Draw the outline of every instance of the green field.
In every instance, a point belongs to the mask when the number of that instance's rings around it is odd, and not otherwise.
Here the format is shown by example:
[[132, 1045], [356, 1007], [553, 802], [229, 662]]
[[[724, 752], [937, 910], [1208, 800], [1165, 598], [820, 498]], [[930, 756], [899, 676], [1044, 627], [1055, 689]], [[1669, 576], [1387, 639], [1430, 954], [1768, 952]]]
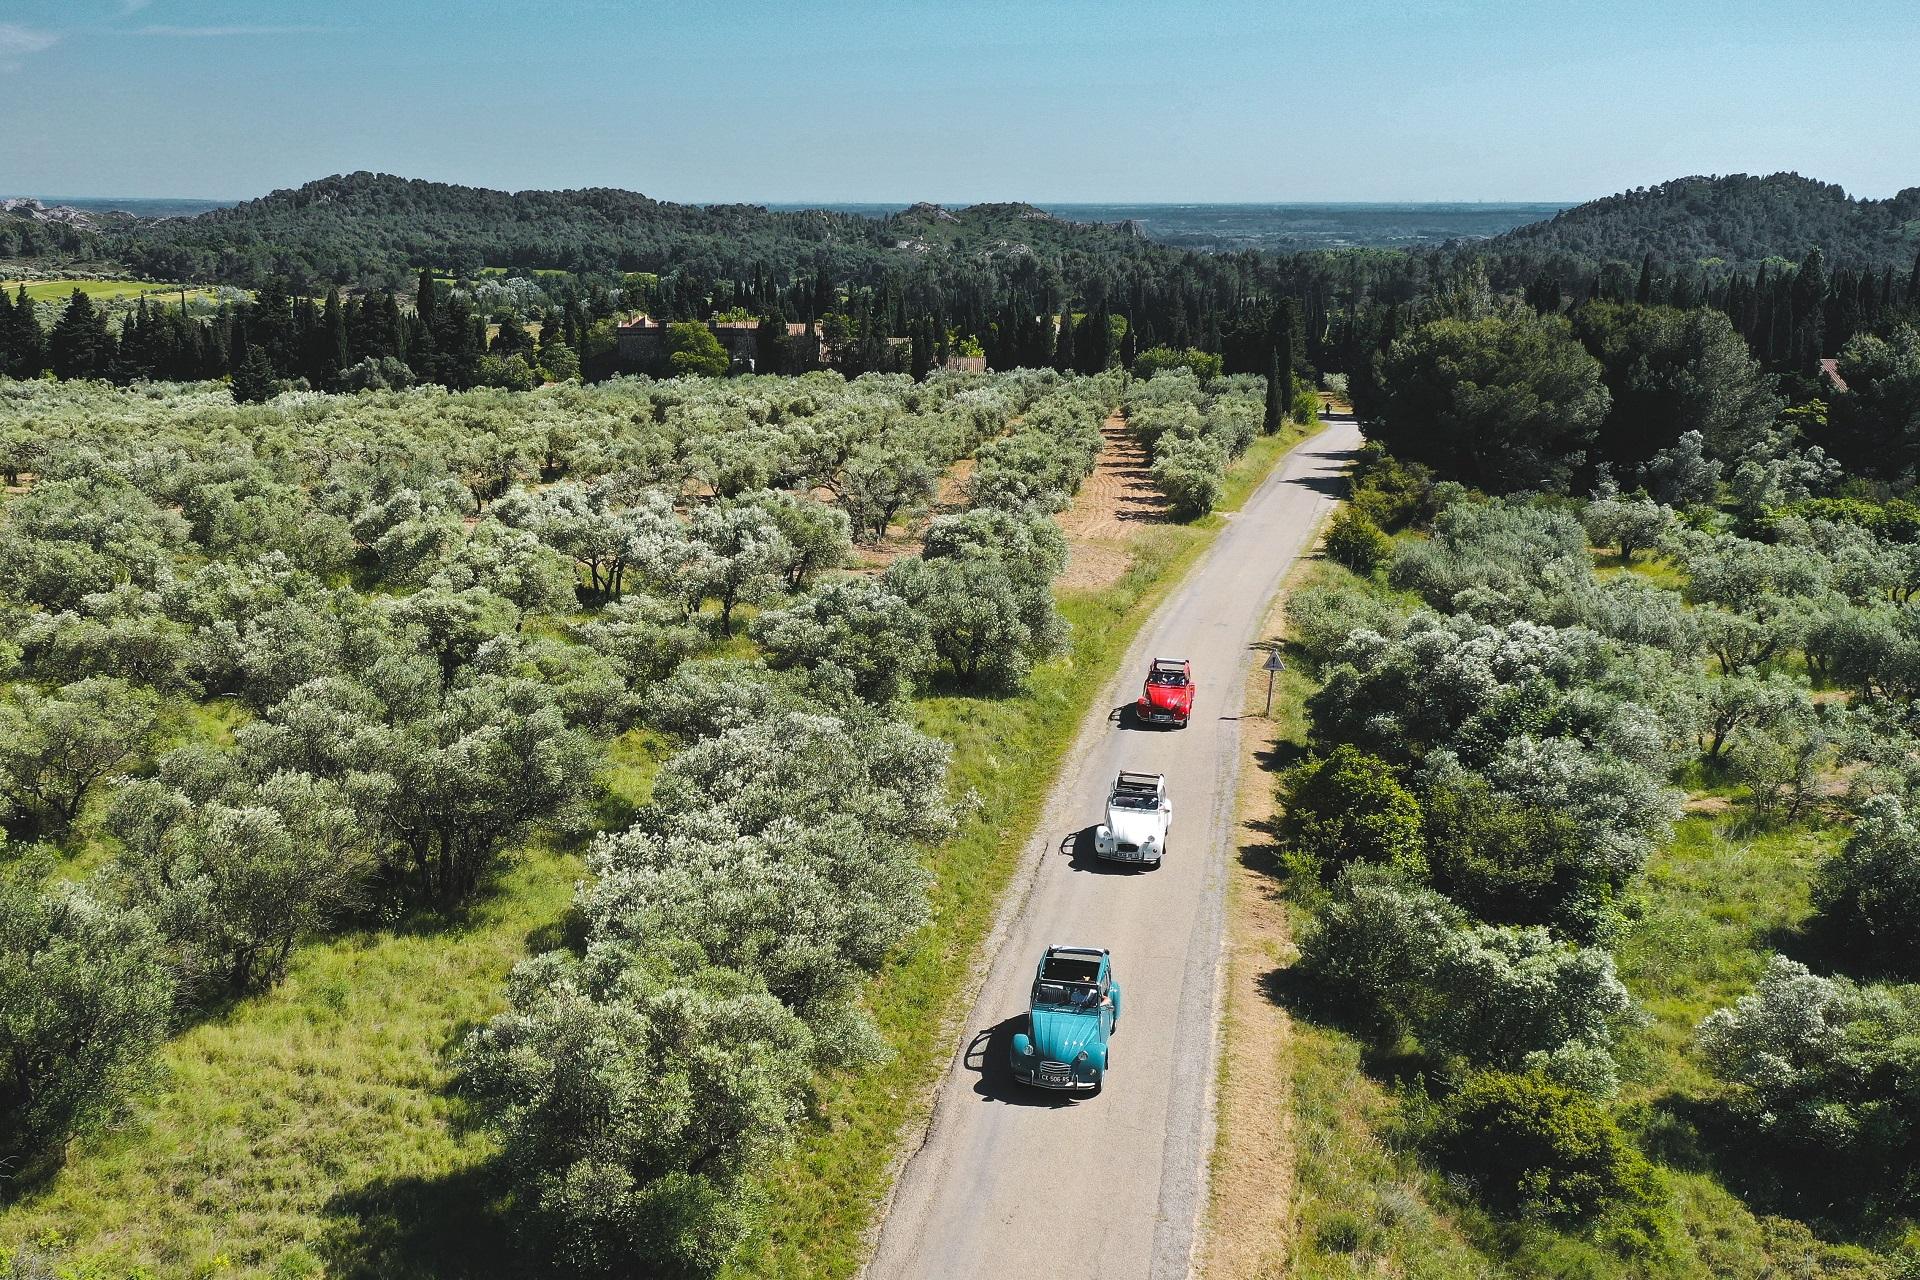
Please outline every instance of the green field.
[[[179, 301], [182, 285], [151, 281], [82, 279], [26, 280], [25, 285], [28, 298], [36, 302], [66, 302], [76, 290], [99, 302], [111, 302], [124, 299], [133, 300], [143, 296], [162, 295], [162, 300]], [[210, 289], [188, 286], [184, 292], [188, 301], [213, 300], [216, 294]], [[11, 280], [0, 283], [10, 296], [14, 295], [22, 281]]]

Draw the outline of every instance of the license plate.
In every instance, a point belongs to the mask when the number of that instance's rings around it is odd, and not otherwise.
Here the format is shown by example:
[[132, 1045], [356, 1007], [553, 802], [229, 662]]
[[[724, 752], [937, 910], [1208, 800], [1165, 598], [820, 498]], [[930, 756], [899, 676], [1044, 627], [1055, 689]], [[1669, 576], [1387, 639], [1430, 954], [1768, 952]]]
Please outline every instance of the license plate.
[[1040, 1077], [1042, 1082], [1050, 1084], [1059, 1084], [1063, 1085], [1069, 1082], [1069, 1074], [1064, 1071], [1042, 1071]]

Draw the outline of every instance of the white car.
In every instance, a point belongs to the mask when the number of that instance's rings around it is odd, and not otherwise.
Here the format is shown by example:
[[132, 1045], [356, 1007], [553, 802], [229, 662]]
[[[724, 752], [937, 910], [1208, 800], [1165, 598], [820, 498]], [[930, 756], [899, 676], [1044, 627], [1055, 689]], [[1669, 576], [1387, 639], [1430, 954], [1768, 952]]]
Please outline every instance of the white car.
[[1102, 859], [1138, 864], [1159, 865], [1165, 853], [1172, 812], [1164, 775], [1121, 770], [1108, 796], [1106, 822], [1096, 828], [1094, 846], [1095, 854]]

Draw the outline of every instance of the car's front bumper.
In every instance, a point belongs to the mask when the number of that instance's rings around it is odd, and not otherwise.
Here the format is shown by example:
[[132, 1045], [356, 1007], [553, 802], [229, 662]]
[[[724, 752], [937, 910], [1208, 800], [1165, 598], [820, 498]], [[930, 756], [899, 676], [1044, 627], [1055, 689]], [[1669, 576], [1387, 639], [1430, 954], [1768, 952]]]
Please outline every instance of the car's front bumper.
[[1089, 1093], [1097, 1091], [1101, 1083], [1101, 1074], [1098, 1068], [1086, 1068], [1090, 1075], [1076, 1075], [1072, 1066], [1040, 1059], [1022, 1059], [1017, 1057], [1012, 1060], [1012, 1072], [1016, 1079], [1025, 1084], [1062, 1092]]
[[1163, 852], [1157, 847], [1151, 849], [1115, 843], [1102, 843], [1097, 841], [1095, 845], [1096, 856], [1105, 861], [1135, 865], [1158, 866]]
[[1186, 723], [1189, 717], [1189, 713], [1156, 707], [1143, 707], [1136, 704], [1136, 716], [1142, 723], [1179, 725]]

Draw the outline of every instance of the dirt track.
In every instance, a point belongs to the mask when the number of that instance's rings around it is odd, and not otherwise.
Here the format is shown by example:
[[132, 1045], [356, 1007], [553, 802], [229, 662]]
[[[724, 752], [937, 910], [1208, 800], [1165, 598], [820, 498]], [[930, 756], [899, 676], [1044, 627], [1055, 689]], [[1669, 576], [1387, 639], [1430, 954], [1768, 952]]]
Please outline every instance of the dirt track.
[[1062, 587], [1097, 589], [1120, 579], [1132, 561], [1126, 545], [1141, 525], [1162, 522], [1168, 517], [1164, 500], [1150, 477], [1150, 455], [1128, 431], [1123, 418], [1116, 413], [1102, 426], [1103, 448], [1093, 471], [1059, 520], [1069, 544], [1069, 563], [1059, 583]]

